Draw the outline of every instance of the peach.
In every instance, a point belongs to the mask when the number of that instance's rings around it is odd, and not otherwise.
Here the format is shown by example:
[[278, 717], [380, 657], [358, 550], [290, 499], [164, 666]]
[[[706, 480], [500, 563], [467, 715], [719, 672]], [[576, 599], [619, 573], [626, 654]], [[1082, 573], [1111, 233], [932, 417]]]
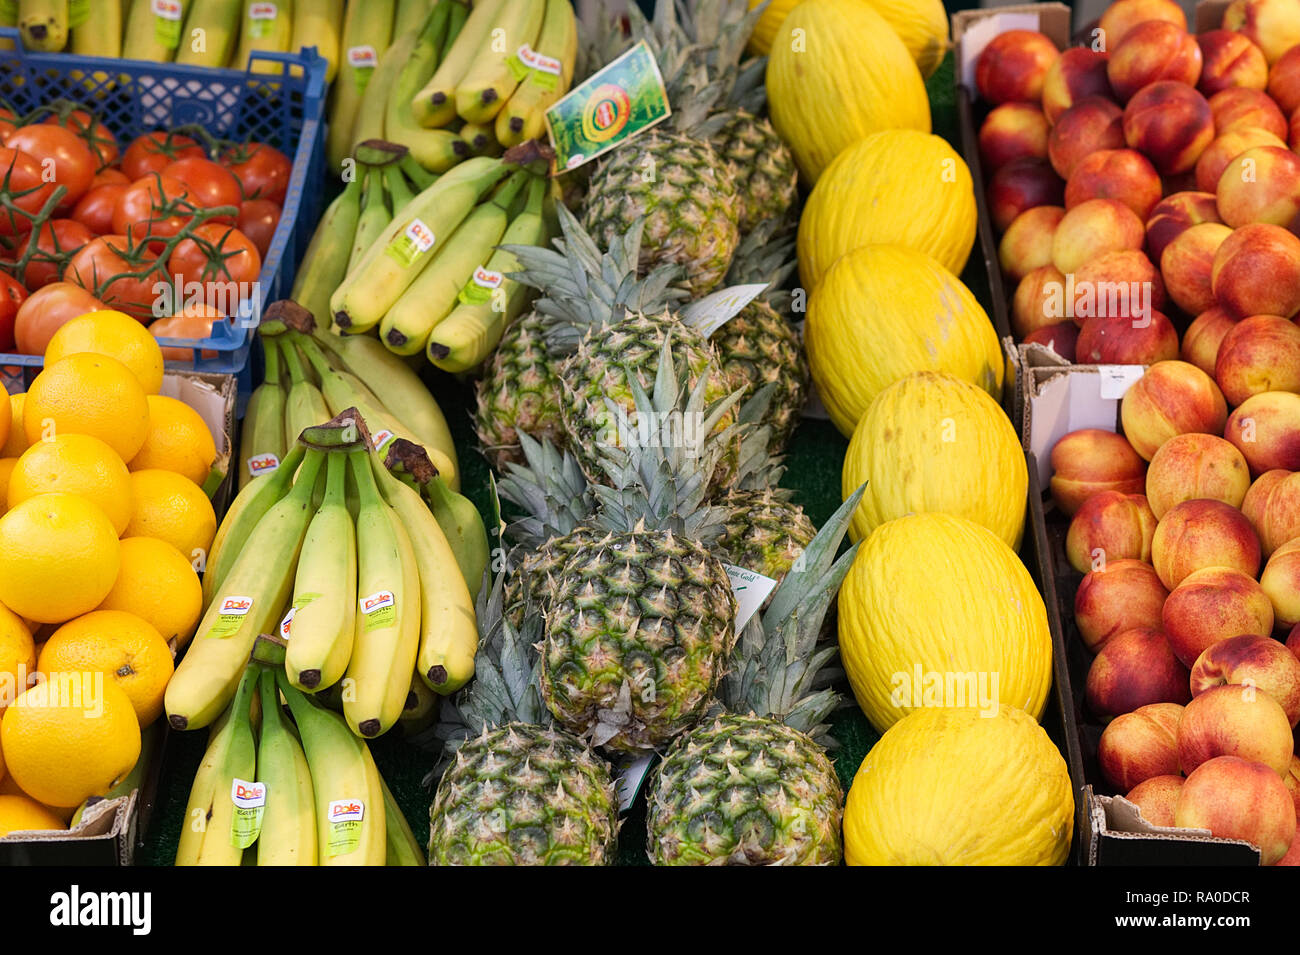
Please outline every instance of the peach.
[[1218, 29], [1199, 34], [1197, 40], [1202, 52], [1203, 65], [1198, 87], [1208, 97], [1224, 89], [1238, 87], [1263, 90], [1268, 83], [1269, 67], [1261, 49], [1243, 34], [1228, 30]]
[[1276, 469], [1300, 472], [1300, 395], [1289, 392], [1263, 392], [1249, 397], [1234, 410], [1228, 419], [1224, 434], [1243, 454], [1255, 476]]
[[1051, 472], [1050, 489], [1055, 503], [1068, 516], [1073, 516], [1087, 499], [1094, 494], [1107, 490], [1129, 493], [1141, 493], [1145, 485], [1146, 462], [1138, 456], [1128, 441], [1121, 435], [1101, 429], [1081, 429], [1065, 434], [1053, 447], [1050, 457]]
[[1102, 647], [1090, 666], [1085, 682], [1085, 694], [1089, 711], [1106, 724], [1114, 718], [1150, 704], [1171, 703], [1183, 704], [1190, 700], [1189, 671], [1174, 656], [1164, 635], [1158, 630], [1139, 628], [1117, 634]]
[[1048, 69], [1042, 88], [1042, 109], [1048, 121], [1054, 124], [1064, 112], [1083, 98], [1091, 96], [1112, 97], [1107, 73], [1108, 56], [1105, 52], [1095, 51], [1087, 47], [1070, 47], [1061, 53]]
[[1291, 764], [1284, 782], [1291, 795], [1297, 811], [1297, 816], [1300, 817], [1300, 756], [1293, 755]]
[[1252, 127], [1262, 128], [1282, 138], [1287, 135], [1287, 120], [1277, 105], [1265, 92], [1242, 87], [1233, 87], [1215, 94], [1209, 98], [1215, 128], [1218, 135], [1237, 128]]
[[1214, 837], [1246, 841], [1259, 848], [1261, 865], [1273, 865], [1285, 856], [1296, 835], [1297, 821], [1285, 784], [1269, 767], [1250, 760], [1224, 755], [1206, 761], [1189, 774], [1178, 795], [1174, 812], [1175, 827], [1208, 830]]
[[1253, 527], [1240, 511], [1220, 501], [1204, 499], [1197, 499], [1177, 504], [1160, 520], [1152, 541], [1152, 562], [1163, 584], [1172, 591], [1188, 576], [1198, 570], [1210, 567], [1225, 567], [1238, 570], [1251, 577], [1258, 575], [1261, 557], [1260, 545]]
[[1154, 208], [1146, 223], [1146, 241], [1148, 254], [1153, 262], [1159, 263], [1164, 250], [1173, 239], [1193, 225], [1205, 222], [1222, 222], [1217, 210], [1216, 196], [1211, 192], [1186, 191], [1169, 194]]
[[1162, 444], [1151, 460], [1147, 476], [1146, 495], [1152, 511], [1158, 519], [1179, 503], [1199, 498], [1219, 500], [1233, 507], [1240, 507], [1250, 487], [1249, 469], [1245, 459], [1231, 442], [1210, 434], [1190, 433], [1174, 436]]
[[1224, 28], [1241, 32], [1260, 47], [1270, 65], [1278, 62], [1285, 53], [1300, 42], [1300, 4], [1293, 0], [1234, 0], [1223, 13], [1222, 24]]
[[1296, 46], [1280, 57], [1269, 72], [1267, 92], [1285, 114], [1292, 115], [1300, 108], [1300, 46]]
[[1065, 206], [1067, 210], [1090, 198], [1112, 198], [1123, 202], [1145, 221], [1162, 197], [1162, 186], [1159, 174], [1144, 155], [1131, 149], [1115, 149], [1094, 152], [1077, 163], [1067, 179], [1065, 190]]
[[1265, 472], [1251, 485], [1241, 505], [1241, 510], [1254, 527], [1261, 543], [1261, 552], [1266, 560], [1281, 546], [1291, 540], [1300, 537], [1300, 473], [1278, 469]]
[[1284, 629], [1294, 627], [1300, 623], [1300, 539], [1294, 539], [1276, 548], [1268, 561], [1259, 581], [1262, 589], [1272, 603], [1276, 624]]
[[1156, 703], [1142, 706], [1130, 712], [1118, 715], [1103, 731], [1098, 746], [1098, 761], [1103, 777], [1116, 791], [1125, 792], [1152, 777], [1179, 774], [1177, 729], [1184, 707], [1174, 703]]
[[1274, 622], [1272, 606], [1267, 596], [1253, 577], [1232, 568], [1211, 566], [1190, 574], [1172, 591], [1162, 608], [1161, 624], [1175, 656], [1189, 668], [1207, 648], [1225, 639], [1241, 635], [1270, 636]]
[[1005, 273], [1019, 281], [1035, 269], [1051, 263], [1052, 244], [1057, 227], [1066, 210], [1059, 206], [1039, 206], [1022, 212], [1010, 223], [999, 244], [999, 261]]
[[1123, 110], [1112, 100], [1098, 96], [1089, 96], [1078, 100], [1058, 117], [1048, 137], [1048, 157], [1054, 170], [1063, 178], [1068, 179], [1075, 166], [1085, 158], [1098, 151], [1123, 148], [1125, 144], [1122, 124]]
[[1241, 226], [1220, 246], [1215, 258], [1212, 276], [1213, 291], [1219, 303], [1238, 319], [1260, 314], [1290, 317], [1300, 311], [1300, 239], [1285, 229], [1275, 225], [1261, 223]]
[[1010, 161], [997, 170], [991, 178], [987, 193], [989, 215], [998, 231], [1003, 233], [1018, 215], [1033, 207], [1047, 205], [1063, 206], [1064, 184], [1047, 161], [1031, 157]]
[[1061, 322], [1065, 317], [1064, 293], [1065, 278], [1054, 266], [1047, 264], [1033, 270], [1019, 282], [1013, 297], [1011, 320], [1013, 332], [1021, 339], [1038, 330]]
[[1227, 225], [1206, 222], [1193, 226], [1184, 231], [1165, 248], [1161, 261], [1161, 273], [1167, 293], [1184, 312], [1197, 316], [1215, 306], [1216, 302], [1212, 287], [1213, 266], [1218, 249], [1233, 231]]
[[1174, 360], [1153, 363], [1141, 378], [1128, 389], [1121, 402], [1121, 419], [1125, 434], [1139, 455], [1149, 461], [1162, 443], [1177, 434], [1195, 432], [1221, 435], [1227, 414], [1224, 398], [1214, 380], [1193, 365]]
[[1300, 624], [1296, 624], [1292, 629], [1286, 640], [1286, 645], [1300, 660]]
[[[1269, 695], [1251, 686], [1225, 685], [1208, 689], [1196, 696], [1186, 706], [1177, 730], [1180, 764], [1185, 774], [1190, 774], [1208, 760], [1223, 756], [1233, 756], [1263, 764], [1273, 772], [1279, 783], [1288, 772], [1293, 754], [1293, 743], [1291, 725], [1281, 705]], [[1295, 806], [1287, 805], [1294, 815]]]
[[995, 105], [1013, 102], [1037, 103], [1041, 101], [1044, 80], [1051, 65], [1060, 55], [1053, 42], [1042, 33], [1026, 30], [1010, 30], [997, 35], [982, 51], [976, 63], [975, 76], [977, 90], [985, 100]]
[[1203, 151], [1197, 162], [1195, 171], [1197, 188], [1209, 192], [1215, 192], [1223, 173], [1232, 161], [1249, 149], [1259, 146], [1287, 147], [1285, 142], [1270, 131], [1257, 127], [1237, 127], [1221, 134]]
[[1180, 350], [1180, 359], [1194, 365], [1212, 377], [1214, 373], [1218, 354], [1222, 339], [1237, 320], [1217, 305], [1202, 313], [1190, 324], [1184, 333]]
[[1178, 356], [1178, 338], [1176, 329], [1164, 313], [1153, 310], [1146, 319], [1123, 316], [1099, 316], [1086, 319], [1081, 328], [1076, 344], [1076, 359], [1079, 363], [1147, 365], [1174, 359]]
[[1086, 574], [1077, 589], [1074, 604], [1075, 622], [1084, 643], [1091, 652], [1096, 653], [1116, 634], [1134, 628], [1160, 629], [1162, 625], [1162, 610], [1168, 594], [1151, 564], [1133, 559], [1109, 560], [1105, 565]]
[[1241, 635], [1223, 640], [1205, 649], [1191, 669], [1190, 688], [1194, 698], [1215, 687], [1228, 685], [1252, 687], [1268, 695], [1281, 706], [1293, 729], [1300, 720], [1300, 660], [1282, 643], [1267, 636]]
[[1148, 21], [1133, 27], [1112, 51], [1108, 65], [1108, 75], [1113, 93], [1120, 102], [1126, 102], [1143, 88], [1161, 81], [1175, 81], [1194, 87], [1198, 81], [1202, 67], [1202, 53], [1194, 37], [1175, 25], [1164, 21]]
[[1220, 212], [1226, 223], [1236, 228], [1253, 223], [1268, 223], [1295, 231], [1300, 229], [1300, 158], [1283, 145], [1250, 147], [1232, 159], [1221, 174], [1216, 191]]
[[1121, 250], [1106, 253], [1080, 266], [1075, 272], [1071, 297], [1073, 319], [1080, 324], [1092, 317], [1119, 317], [1145, 319], [1165, 305], [1165, 286], [1159, 271], [1140, 250]]
[[1066, 547], [1067, 558], [1076, 571], [1085, 574], [1105, 566], [1109, 560], [1133, 559], [1146, 561], [1150, 558], [1152, 538], [1158, 523], [1144, 495], [1103, 491], [1089, 498], [1073, 517], [1067, 534]]
[[1216, 362], [1215, 378], [1227, 400], [1234, 406], [1239, 405], [1252, 395], [1273, 391], [1300, 392], [1300, 327], [1284, 318], [1269, 314], [1245, 318], [1228, 331], [1221, 343]]
[[1175, 827], [1174, 813], [1178, 795], [1185, 781], [1182, 776], [1170, 774], [1150, 778], [1140, 783], [1127, 793], [1124, 798], [1138, 807], [1143, 819], [1154, 826]]
[[1125, 109], [1123, 123], [1125, 139], [1130, 148], [1140, 149], [1163, 175], [1176, 175], [1193, 169], [1201, 154], [1215, 137], [1213, 117], [1207, 100], [1192, 85], [1172, 80], [1163, 80], [1143, 87], [1133, 95]]
[[1023, 341], [1027, 344], [1039, 344], [1051, 349], [1061, 358], [1072, 363], [1076, 360], [1077, 341], [1080, 329], [1072, 320], [1038, 328], [1024, 337]]
[[995, 107], [987, 116], [979, 131], [978, 140], [981, 158], [986, 174], [990, 174], [1010, 161], [1024, 157], [1046, 158], [1049, 124], [1041, 109], [1030, 103], [1012, 102]]
[[1072, 273], [1087, 262], [1109, 252], [1128, 249], [1141, 250], [1146, 235], [1143, 221], [1127, 206], [1118, 200], [1101, 198], [1087, 200], [1068, 210], [1057, 227], [1053, 242], [1053, 264], [1064, 274]]
[[[1299, 831], [1297, 837], [1293, 839], [1292, 844], [1285, 855], [1273, 865], [1280, 867], [1287, 866], [1300, 866], [1300, 833]], [[1298, 820], [1298, 829], [1300, 829], [1300, 820]]]
[[1300, 152], [1300, 106], [1295, 111], [1291, 116], [1289, 124], [1288, 144], [1293, 151]]
[[1189, 25], [1181, 7], [1173, 0], [1117, 0], [1105, 8], [1100, 17], [1098, 25], [1102, 38], [1107, 49], [1114, 50], [1132, 28], [1147, 21], [1162, 20], [1170, 23], [1185, 31]]

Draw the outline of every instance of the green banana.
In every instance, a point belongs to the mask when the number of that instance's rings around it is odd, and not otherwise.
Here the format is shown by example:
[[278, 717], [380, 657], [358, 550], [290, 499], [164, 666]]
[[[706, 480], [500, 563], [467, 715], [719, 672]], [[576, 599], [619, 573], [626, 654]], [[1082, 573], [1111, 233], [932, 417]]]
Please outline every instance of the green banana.
[[332, 320], [329, 311], [329, 298], [345, 277], [361, 210], [364, 176], [359, 175], [348, 180], [343, 190], [326, 210], [310, 241], [296, 275], [291, 298], [312, 313], [319, 328], [327, 328]]
[[264, 381], [250, 396], [240, 435], [240, 453], [243, 459], [239, 469], [238, 485], [241, 490], [257, 477], [278, 468], [286, 450], [284, 420], [286, 394], [281, 382], [280, 353], [273, 341], [264, 339], [265, 369]]
[[386, 866], [423, 866], [427, 864], [423, 849], [414, 835], [409, 824], [381, 775], [380, 780], [385, 808], [386, 830]]
[[393, 30], [395, 37], [413, 30], [417, 30], [425, 23], [431, 12], [433, 5], [429, 0], [398, 0], [397, 8], [395, 12]]
[[332, 417], [327, 404], [320, 390], [306, 373], [301, 363], [298, 351], [292, 341], [282, 340], [280, 345], [291, 382], [286, 400], [284, 424], [286, 447], [296, 443], [301, 433], [308, 428], [324, 423]]
[[257, 750], [257, 781], [265, 786], [265, 803], [261, 829], [256, 845], [256, 858], [258, 866], [278, 866], [283, 865], [314, 866], [317, 862], [317, 831], [313, 782], [305, 754], [283, 717], [274, 668], [260, 671], [262, 721]]
[[438, 59], [439, 63], [446, 59], [459, 36], [465, 24], [470, 12], [469, 3], [464, 0], [447, 0], [450, 8], [447, 31], [440, 50]]
[[382, 171], [383, 182], [390, 197], [392, 214], [396, 216], [413, 200], [416, 194], [411, 187], [398, 165], [394, 163], [386, 167]]
[[452, 122], [457, 116], [456, 99], [457, 85], [473, 65], [481, 46], [491, 38], [491, 32], [496, 25], [498, 13], [505, 4], [505, 0], [479, 0], [469, 13], [450, 48], [445, 50], [436, 72], [412, 100], [412, 109], [417, 122], [428, 128], [443, 127]]
[[354, 235], [345, 278], [352, 273], [378, 237], [382, 234], [392, 221], [392, 212], [388, 205], [383, 183], [383, 176], [380, 170], [371, 168], [366, 171], [365, 195]]

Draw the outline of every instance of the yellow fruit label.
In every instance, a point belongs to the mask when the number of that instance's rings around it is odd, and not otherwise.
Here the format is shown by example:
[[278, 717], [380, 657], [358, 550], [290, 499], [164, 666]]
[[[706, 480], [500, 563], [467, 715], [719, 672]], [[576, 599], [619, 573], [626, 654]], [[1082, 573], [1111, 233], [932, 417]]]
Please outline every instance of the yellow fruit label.
[[328, 805], [328, 818], [329, 830], [327, 849], [327, 855], [331, 857], [349, 854], [359, 847], [365, 813], [365, 803], [359, 799], [332, 800]]
[[208, 638], [224, 638], [232, 636], [240, 630], [246, 617], [253, 607], [254, 601], [252, 597], [234, 595], [223, 598], [218, 613], [218, 617], [207, 633]]
[[392, 626], [396, 620], [396, 605], [395, 596], [392, 591], [384, 590], [359, 599], [360, 608], [363, 618], [363, 633], [368, 633], [374, 630]]
[[155, 40], [161, 45], [173, 50], [179, 46], [182, 26], [183, 10], [180, 0], [151, 0], [151, 10], [154, 16]]
[[231, 824], [231, 845], [236, 848], [246, 849], [253, 844], [260, 835], [267, 795], [267, 784], [258, 782], [250, 782], [236, 778], [232, 781], [231, 798], [235, 806]]

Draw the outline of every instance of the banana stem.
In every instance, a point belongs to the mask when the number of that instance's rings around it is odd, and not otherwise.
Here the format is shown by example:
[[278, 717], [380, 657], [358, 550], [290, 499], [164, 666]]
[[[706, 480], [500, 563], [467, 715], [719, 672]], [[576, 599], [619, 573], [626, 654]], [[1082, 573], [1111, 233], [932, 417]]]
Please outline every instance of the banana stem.
[[371, 454], [367, 451], [355, 451], [348, 455], [354, 480], [358, 490], [359, 500], [361, 508], [387, 506], [380, 495], [374, 474], [371, 469]]
[[347, 453], [332, 452], [328, 454], [326, 489], [322, 507], [339, 506], [346, 506], [346, 485], [348, 470], [348, 460]]
[[498, 188], [491, 202], [508, 213], [517, 196], [525, 184], [535, 177], [526, 169], [519, 169], [512, 173]]
[[382, 175], [383, 181], [391, 199], [391, 206], [394, 217], [416, 196], [398, 166], [385, 167]]
[[281, 354], [276, 342], [268, 339], [263, 339], [265, 366], [264, 384], [280, 385], [282, 381], [282, 375]]
[[308, 378], [302, 365], [296, 345], [292, 342], [281, 342], [280, 345], [292, 385], [308, 383]]

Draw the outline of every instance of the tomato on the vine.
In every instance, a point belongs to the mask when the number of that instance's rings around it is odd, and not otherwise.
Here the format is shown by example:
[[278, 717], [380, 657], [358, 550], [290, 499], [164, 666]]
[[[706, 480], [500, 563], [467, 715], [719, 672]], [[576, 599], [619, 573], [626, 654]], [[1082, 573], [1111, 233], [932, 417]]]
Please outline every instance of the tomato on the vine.
[[113, 216], [119, 202], [128, 189], [127, 184], [107, 184], [95, 186], [80, 200], [72, 212], [71, 217], [80, 222], [96, 235], [113, 233]]
[[15, 330], [15, 322], [18, 310], [27, 297], [27, 292], [23, 285], [7, 272], [0, 271], [0, 352], [13, 353], [16, 347]]
[[65, 279], [95, 294], [105, 305], [128, 313], [144, 321], [155, 317], [153, 305], [159, 297], [155, 289], [159, 282], [166, 284], [166, 277], [156, 269], [156, 256], [141, 244], [132, 242], [125, 234], [95, 237], [75, 254], [65, 270]]
[[24, 152], [38, 160], [44, 173], [48, 163], [52, 168], [54, 184], [64, 186], [68, 192], [58, 207], [59, 212], [70, 210], [91, 186], [97, 166], [95, 158], [89, 147], [77, 134], [66, 128], [56, 125], [34, 124], [19, 128], [7, 137], [6, 146]]
[[52, 114], [43, 121], [47, 124], [57, 125], [70, 130], [85, 142], [97, 159], [97, 170], [101, 170], [116, 163], [120, 156], [120, 149], [116, 138], [108, 127], [94, 118], [88, 111], [81, 109], [74, 109], [66, 115]]
[[116, 234], [128, 235], [138, 240], [148, 237], [158, 250], [165, 240], [177, 234], [193, 218], [192, 211], [182, 208], [186, 202], [196, 205], [183, 182], [160, 174], [151, 174], [132, 183], [121, 196], [113, 216], [113, 229]]
[[0, 211], [0, 235], [7, 236], [21, 235], [31, 231], [33, 225], [30, 217], [40, 212], [56, 187], [54, 183], [45, 181], [40, 163], [29, 154], [7, 146], [0, 149], [0, 191], [7, 193], [7, 203]]
[[261, 258], [255, 245], [246, 235], [232, 226], [214, 223], [205, 223], [194, 228], [194, 238], [186, 238], [178, 243], [168, 261], [168, 272], [180, 277], [182, 283], [252, 283], [257, 281], [261, 270]]
[[43, 354], [50, 339], [60, 327], [75, 318], [106, 307], [91, 292], [68, 282], [57, 282], [46, 286], [30, 295], [20, 306], [15, 321], [15, 343], [19, 353], [33, 355]]
[[230, 147], [221, 154], [221, 163], [226, 165], [240, 182], [245, 199], [263, 198], [283, 205], [292, 173], [293, 161], [283, 153], [264, 143], [254, 142]]
[[0, 142], [2, 142], [14, 131], [18, 128], [17, 117], [13, 111], [7, 108], [0, 107]]
[[[242, 198], [239, 182], [227, 168], [206, 158], [189, 157], [175, 162], [162, 169], [162, 176], [176, 179], [186, 186], [194, 202], [206, 209], [228, 206], [238, 207]], [[233, 218], [220, 217], [220, 221], [230, 221], [233, 225]]]
[[92, 189], [104, 185], [129, 185], [132, 181], [120, 170], [116, 168], [107, 168], [99, 171], [95, 176], [92, 182]]
[[240, 208], [240, 213], [236, 225], [256, 246], [260, 255], [264, 260], [267, 255], [282, 214], [282, 209], [278, 204], [266, 199], [251, 199], [243, 202]]
[[71, 255], [92, 240], [95, 236], [91, 229], [76, 219], [53, 219], [43, 224], [38, 232], [30, 233], [18, 251], [18, 258], [22, 259], [35, 237], [36, 249], [23, 274], [23, 281], [29, 292], [61, 280], [64, 265]]
[[158, 131], [141, 135], [131, 142], [122, 157], [121, 166], [124, 172], [133, 182], [153, 172], [158, 172], [178, 159], [189, 157], [206, 157], [204, 150], [193, 138], [183, 134], [174, 134]]

